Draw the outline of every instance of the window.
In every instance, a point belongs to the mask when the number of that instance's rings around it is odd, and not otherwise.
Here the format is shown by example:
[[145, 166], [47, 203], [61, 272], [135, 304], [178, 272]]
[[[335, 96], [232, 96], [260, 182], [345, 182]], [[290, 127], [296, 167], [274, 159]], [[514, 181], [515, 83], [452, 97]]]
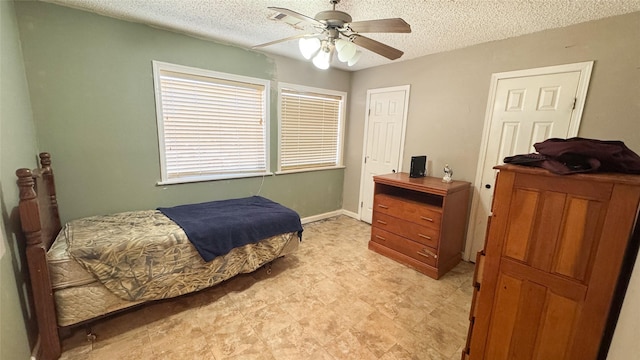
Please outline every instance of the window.
[[279, 172], [314, 170], [342, 167], [342, 149], [344, 126], [344, 110], [347, 93], [329, 90], [312, 88], [289, 84], [280, 84], [279, 88], [280, 116], [280, 137]]
[[269, 84], [267, 80], [244, 77], [153, 61], [160, 158], [161, 162], [161, 183], [175, 183], [265, 175], [268, 170], [268, 104]]

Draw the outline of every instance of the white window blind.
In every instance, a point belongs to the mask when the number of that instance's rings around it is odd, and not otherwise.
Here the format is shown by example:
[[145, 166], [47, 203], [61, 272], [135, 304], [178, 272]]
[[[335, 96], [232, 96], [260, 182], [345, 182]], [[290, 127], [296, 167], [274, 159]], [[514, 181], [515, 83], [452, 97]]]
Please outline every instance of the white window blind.
[[342, 116], [344, 96], [282, 88], [280, 92], [280, 171], [286, 171], [333, 167], [341, 166], [341, 148]]
[[182, 179], [186, 181], [237, 177], [267, 173], [267, 157], [266, 84], [223, 78], [225, 74], [213, 73], [209, 76], [207, 71], [181, 67], [177, 70], [169, 64], [154, 63], [156, 71], [156, 95], [159, 100], [158, 119], [163, 182], [182, 182], [175, 179]]

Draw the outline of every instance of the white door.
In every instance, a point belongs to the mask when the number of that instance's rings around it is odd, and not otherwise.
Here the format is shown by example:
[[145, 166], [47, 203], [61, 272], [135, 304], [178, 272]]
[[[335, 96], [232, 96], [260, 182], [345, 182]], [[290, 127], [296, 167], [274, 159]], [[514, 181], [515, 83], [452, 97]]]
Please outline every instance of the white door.
[[[563, 66], [538, 69], [522, 72], [502, 73], [493, 85], [493, 102], [488, 104], [488, 113], [489, 123], [484, 125], [488, 127], [484, 156], [480, 161], [475, 184], [477, 200], [472, 208], [471, 224], [469, 230], [466, 258], [475, 259], [474, 255], [484, 247], [486, 227], [491, 205], [496, 172], [492, 166], [502, 164], [504, 157], [535, 152], [533, 145], [549, 138], [566, 138], [576, 136], [586, 93], [586, 85], [582, 88], [581, 80], [584, 80], [586, 70]], [[591, 68], [587, 70], [590, 75]]]
[[365, 127], [364, 156], [360, 190], [360, 219], [371, 224], [372, 218], [373, 196], [374, 187], [373, 176], [400, 171], [404, 138], [404, 131], [406, 124], [406, 116], [409, 94], [409, 86], [398, 87], [372, 90], [368, 91], [368, 113]]

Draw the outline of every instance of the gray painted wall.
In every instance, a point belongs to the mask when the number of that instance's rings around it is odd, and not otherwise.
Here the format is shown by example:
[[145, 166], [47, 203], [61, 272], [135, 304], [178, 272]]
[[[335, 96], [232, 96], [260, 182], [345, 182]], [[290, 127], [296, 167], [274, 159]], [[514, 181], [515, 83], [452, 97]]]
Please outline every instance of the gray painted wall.
[[20, 167], [35, 167], [37, 150], [35, 132], [20, 45], [15, 11], [13, 2], [0, 1], [0, 196], [2, 219], [0, 226], [2, 246], [5, 252], [0, 258], [0, 359], [29, 359], [30, 349], [34, 344], [34, 322], [29, 307], [26, 263], [23, 258], [24, 250], [24, 239], [18, 235], [19, 225], [17, 221], [18, 190], [16, 184], [15, 170]]
[[[640, 152], [640, 12], [634, 13], [484, 44], [412, 60], [355, 72], [352, 79], [350, 97], [351, 104], [348, 128], [343, 208], [353, 212], [358, 210], [366, 99], [366, 91], [370, 89], [410, 84], [411, 88], [403, 168], [408, 169], [411, 155], [428, 154], [430, 174], [442, 176], [441, 170], [447, 162], [454, 169], [454, 178], [474, 182], [483, 127], [491, 74], [501, 72], [595, 60], [579, 135], [585, 137], [622, 140], [636, 153]], [[630, 359], [640, 353], [640, 342], [634, 340], [640, 330], [640, 264], [636, 264], [631, 283], [612, 345], [609, 359]]]
[[[270, 147], [271, 169], [275, 171], [277, 166], [277, 81], [300, 83], [304, 85], [343, 91], [349, 91], [350, 73], [338, 70], [316, 71], [310, 63], [271, 57], [253, 51], [194, 38], [179, 34], [41, 2], [18, 2], [16, 6], [38, 140], [42, 150], [51, 152], [56, 174], [62, 221], [89, 215], [256, 195], [263, 181], [262, 177], [162, 186], [156, 186], [160, 176], [154, 93], [151, 62], [155, 60], [223, 72], [272, 80], [271, 105]], [[260, 194], [295, 209], [304, 217], [342, 209], [343, 169], [265, 177]]]
[[370, 89], [410, 84], [411, 88], [403, 168], [407, 170], [412, 155], [425, 154], [429, 156], [431, 173], [440, 177], [445, 163], [451, 164], [457, 179], [474, 182], [491, 76], [492, 73], [595, 60], [579, 135], [585, 137], [622, 140], [633, 150], [640, 153], [640, 127], [637, 116], [640, 112], [640, 72], [638, 68], [640, 56], [640, 13], [625, 15], [483, 44], [462, 49], [355, 72], [351, 85], [350, 113], [347, 131], [347, 151], [343, 206], [347, 210], [357, 212], [360, 181], [366, 98], [366, 92]]
[[622, 140], [632, 149], [640, 153], [640, 125], [638, 121], [640, 86], [640, 12], [479, 45], [355, 72], [352, 79], [350, 97], [351, 106], [347, 132], [346, 164], [343, 206], [346, 210], [357, 212], [363, 144], [366, 98], [366, 92], [370, 89], [410, 84], [411, 89], [404, 155], [402, 169], [408, 169], [411, 155], [425, 154], [429, 156], [431, 174], [440, 177], [445, 163], [450, 164], [454, 171], [454, 178], [473, 182], [475, 178], [491, 75], [500, 72], [595, 60], [579, 135], [585, 137]]

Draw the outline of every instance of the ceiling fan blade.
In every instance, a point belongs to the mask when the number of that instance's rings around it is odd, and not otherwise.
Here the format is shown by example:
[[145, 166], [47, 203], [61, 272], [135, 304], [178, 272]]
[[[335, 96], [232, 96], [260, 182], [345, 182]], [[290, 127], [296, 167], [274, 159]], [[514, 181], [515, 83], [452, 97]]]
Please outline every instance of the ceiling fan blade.
[[291, 16], [298, 19], [306, 22], [311, 24], [311, 25], [324, 27], [326, 25], [321, 22], [315, 19], [302, 14], [296, 12], [285, 8], [273, 7], [268, 7], [268, 9], [276, 11], [286, 15]]
[[348, 25], [354, 32], [361, 33], [410, 33], [411, 29], [410, 25], [400, 18], [391, 18], [387, 19], [371, 20], [353, 22]]
[[353, 43], [366, 49], [376, 53], [389, 59], [394, 60], [399, 58], [405, 53], [402, 51], [394, 48], [377, 41], [360, 35], [356, 34], [352, 35]]
[[252, 49], [264, 47], [287, 41], [298, 39], [306, 37], [313, 37], [318, 35], [312, 34], [298, 34], [300, 35], [296, 35], [281, 39], [257, 45], [251, 47]]

